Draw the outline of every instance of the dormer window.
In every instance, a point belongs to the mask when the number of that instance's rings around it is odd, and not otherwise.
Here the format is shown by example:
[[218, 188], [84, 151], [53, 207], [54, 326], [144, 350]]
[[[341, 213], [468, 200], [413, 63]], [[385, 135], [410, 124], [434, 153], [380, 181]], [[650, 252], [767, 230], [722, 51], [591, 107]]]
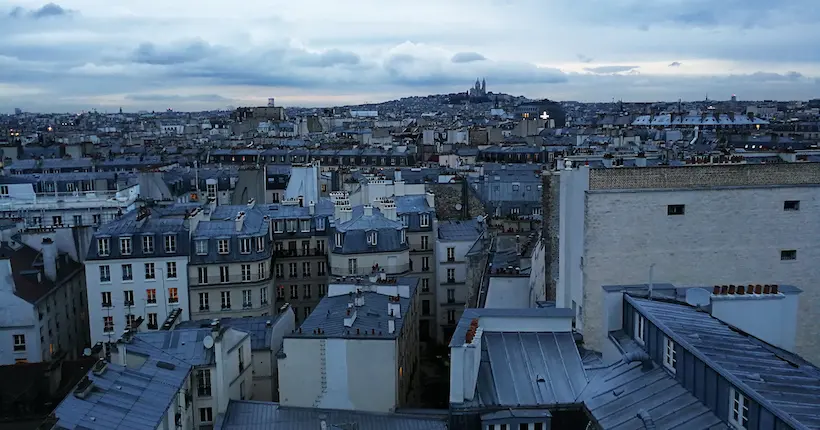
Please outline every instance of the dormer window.
[[120, 250], [122, 255], [131, 255], [132, 253], [132, 242], [130, 237], [122, 237], [124, 238], [120, 238]]
[[261, 236], [256, 238], [256, 251], [259, 252], [264, 252], [265, 250], [265, 237]]
[[401, 222], [406, 228], [409, 224], [409, 216], [407, 215], [401, 215]]
[[420, 227], [429, 227], [430, 225], [430, 215], [426, 213], [422, 213], [424, 214], [420, 214]]
[[101, 238], [97, 240], [98, 248], [98, 255], [101, 256], [109, 256], [110, 254], [110, 240], [107, 238]]
[[404, 229], [402, 229], [401, 232], [401, 242], [402, 244], [406, 244], [407, 242], [406, 230]]
[[142, 239], [142, 250], [144, 254], [152, 254], [154, 251], [154, 237], [152, 236], [143, 236]]
[[287, 231], [290, 232], [295, 232], [296, 230], [297, 224], [297, 220], [287, 220], [286, 225], [287, 223]]
[[172, 235], [166, 235], [165, 238], [165, 252], [168, 253], [175, 253], [176, 251], [176, 236]]
[[207, 255], [208, 251], [208, 241], [206, 240], [198, 240], [195, 242], [196, 252], [199, 255]]
[[218, 250], [219, 254], [228, 254], [229, 252], [229, 243], [228, 239], [219, 239], [218, 242]]
[[343, 234], [341, 233], [336, 233], [335, 236], [335, 247], [340, 248], [342, 247], [343, 243]]
[[251, 250], [251, 239], [249, 238], [244, 238], [240, 239], [240, 253], [243, 254], [250, 254]]
[[368, 244], [372, 246], [376, 246], [377, 244], [378, 234], [376, 231], [372, 231], [367, 233], [367, 240]]
[[325, 231], [326, 219], [323, 217], [317, 217], [319, 218], [315, 218], [316, 226], [316, 230], [319, 231]]
[[283, 223], [282, 221], [274, 221], [274, 233], [282, 233], [284, 232], [284, 228]]
[[300, 228], [301, 232], [310, 232], [310, 220], [300, 220]]

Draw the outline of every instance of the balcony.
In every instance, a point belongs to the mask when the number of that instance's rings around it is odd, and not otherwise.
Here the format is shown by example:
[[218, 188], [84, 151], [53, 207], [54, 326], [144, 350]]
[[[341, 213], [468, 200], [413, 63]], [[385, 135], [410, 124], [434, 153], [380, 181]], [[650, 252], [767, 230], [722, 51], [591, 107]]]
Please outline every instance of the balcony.
[[231, 273], [227, 276], [219, 276], [197, 277], [193, 278], [197, 281], [197, 285], [216, 285], [223, 284], [244, 283], [257, 282], [272, 279], [266, 274], [260, 275], [256, 273], [247, 274], [243, 275], [238, 273], [236, 274]]
[[273, 256], [276, 258], [287, 258], [302, 257], [319, 256], [323, 256], [327, 255], [327, 251], [324, 249], [311, 248], [313, 249], [303, 249], [299, 250], [295, 249], [282, 249], [273, 251]]
[[368, 276], [372, 274], [376, 274], [382, 272], [382, 271], [388, 275], [402, 274], [410, 271], [410, 264], [400, 264], [392, 266], [380, 266], [376, 269], [371, 267], [366, 268], [336, 267], [330, 266], [330, 274], [334, 276]]

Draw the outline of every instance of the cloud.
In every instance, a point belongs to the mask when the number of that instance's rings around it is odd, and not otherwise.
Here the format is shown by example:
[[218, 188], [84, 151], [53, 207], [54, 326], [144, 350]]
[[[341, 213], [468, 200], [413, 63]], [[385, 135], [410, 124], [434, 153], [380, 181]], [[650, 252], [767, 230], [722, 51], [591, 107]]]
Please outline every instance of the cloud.
[[584, 68], [584, 71], [595, 74], [613, 74], [627, 72], [632, 72], [639, 68], [639, 66], [606, 66], [590, 67]]
[[35, 20], [44, 18], [66, 16], [74, 12], [66, 9], [54, 3], [49, 3], [37, 9], [30, 10], [19, 6], [12, 9], [8, 14], [9, 17], [17, 19], [28, 18], [35, 19]]
[[577, 57], [580, 62], [585, 63], [590, 63], [594, 60], [593, 59], [582, 54], [577, 54]]
[[219, 95], [213, 94], [187, 95], [165, 94], [129, 94], [124, 97], [126, 100], [130, 100], [144, 102], [221, 102], [231, 102], [232, 100]]
[[479, 53], [475, 52], [458, 52], [452, 56], [451, 61], [453, 63], [467, 63], [486, 60], [486, 57]]
[[140, 44], [132, 53], [133, 62], [138, 63], [154, 65], [173, 65], [190, 63], [202, 60], [214, 51], [208, 43], [201, 41], [190, 42], [178, 46], [158, 47], [152, 43], [148, 42]]
[[668, 67], [672, 67], [676, 68], [681, 66], [682, 64], [681, 62], [675, 61], [668, 65]]

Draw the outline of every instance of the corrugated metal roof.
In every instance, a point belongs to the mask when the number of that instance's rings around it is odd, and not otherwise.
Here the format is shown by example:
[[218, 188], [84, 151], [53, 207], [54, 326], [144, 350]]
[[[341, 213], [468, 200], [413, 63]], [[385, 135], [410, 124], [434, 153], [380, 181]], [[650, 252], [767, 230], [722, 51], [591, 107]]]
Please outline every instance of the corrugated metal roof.
[[690, 306], [636, 298], [626, 295], [626, 300], [677, 343], [681, 345], [697, 357], [774, 414], [797, 428], [820, 428], [820, 369], [809, 364], [788, 361], [754, 338], [735, 331], [719, 320]]
[[206, 349], [203, 344], [204, 338], [212, 333], [211, 328], [204, 328], [188, 329], [184, 328], [167, 331], [163, 331], [139, 333], [135, 335], [130, 343], [125, 346], [128, 353], [138, 353], [149, 356], [170, 356], [194, 366], [213, 365], [215, 361], [213, 349]]
[[229, 404], [226, 413], [218, 418], [213, 430], [317, 430], [321, 428], [321, 421], [325, 421], [329, 430], [335, 426], [342, 428], [350, 428], [354, 423], [357, 430], [447, 430], [446, 420], [440, 418], [394, 414], [388, 414], [343, 410], [327, 410], [311, 408], [302, 408], [284, 407], [274, 403], [232, 400]]
[[577, 398], [588, 383], [582, 361], [571, 333], [484, 333], [482, 337], [482, 349], [486, 349], [489, 366], [483, 366], [479, 371], [479, 378], [476, 390], [482, 406], [498, 406], [515, 407], [569, 405], [575, 404]]
[[476, 240], [483, 232], [486, 226], [484, 223], [480, 223], [476, 220], [467, 220], [465, 221], [444, 221], [439, 224], [438, 229], [438, 233], [439, 239], [446, 241], [467, 241], [471, 242]]
[[[270, 350], [272, 345], [273, 329], [283, 314], [280, 314], [274, 317], [267, 316], [257, 317], [233, 318], [219, 318], [220, 326], [230, 328], [250, 334], [251, 338], [251, 345], [253, 350]], [[187, 321], [181, 323], [174, 328], [174, 332], [181, 329], [202, 329], [209, 328], [213, 320], [211, 319]]]

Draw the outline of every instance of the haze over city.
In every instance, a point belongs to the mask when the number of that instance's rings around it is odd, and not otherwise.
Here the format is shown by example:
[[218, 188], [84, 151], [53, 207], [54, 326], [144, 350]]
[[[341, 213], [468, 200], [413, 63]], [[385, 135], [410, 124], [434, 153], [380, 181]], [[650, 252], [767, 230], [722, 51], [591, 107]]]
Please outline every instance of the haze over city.
[[808, 99], [817, 95], [820, 53], [813, 42], [820, 31], [816, 25], [820, 11], [808, 0], [782, 2], [746, 1], [665, 0], [652, 2], [580, 0], [533, 0], [423, 1], [390, 3], [362, 0], [344, 2], [312, 1], [292, 2], [146, 1], [128, 3], [91, 0], [67, 0], [47, 4], [34, 0], [14, 0], [0, 5], [0, 25], [5, 31], [0, 43], [0, 112], [11, 112], [16, 106], [31, 111], [63, 111], [89, 109], [163, 110], [169, 107], [179, 110], [219, 109], [231, 105], [260, 105], [271, 95], [284, 105], [317, 106], [377, 102], [406, 96], [465, 91], [477, 77], [487, 78], [489, 91], [559, 100], [602, 101], [621, 99], [626, 101], [727, 99], [735, 92], [740, 99]]

